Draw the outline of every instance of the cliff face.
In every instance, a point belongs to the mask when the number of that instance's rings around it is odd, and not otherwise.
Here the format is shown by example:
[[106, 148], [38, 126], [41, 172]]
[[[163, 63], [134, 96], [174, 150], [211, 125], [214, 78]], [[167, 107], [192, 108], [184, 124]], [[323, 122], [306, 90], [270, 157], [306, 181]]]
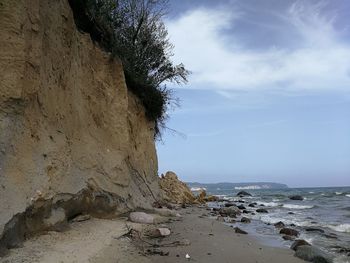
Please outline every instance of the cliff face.
[[89, 35], [78, 32], [75, 25], [72, 12], [67, 0], [44, 1], [38, 0], [0, 0], [0, 201], [0, 246], [9, 247], [14, 246], [23, 238], [37, 231], [49, 229], [78, 214], [87, 212], [99, 216], [112, 216], [138, 207], [150, 208], [153, 202], [160, 198], [157, 171], [157, 159], [154, 141], [154, 124], [146, 119], [144, 110], [136, 98], [128, 92], [124, 79], [123, 69], [120, 62], [113, 60], [95, 44], [91, 40]]

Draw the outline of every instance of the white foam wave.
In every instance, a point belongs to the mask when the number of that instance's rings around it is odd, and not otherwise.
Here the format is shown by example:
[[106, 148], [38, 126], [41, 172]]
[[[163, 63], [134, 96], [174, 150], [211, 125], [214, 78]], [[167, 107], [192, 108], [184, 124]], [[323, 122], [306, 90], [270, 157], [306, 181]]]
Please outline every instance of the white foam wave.
[[258, 202], [257, 201], [258, 205], [263, 205], [269, 207], [275, 207], [280, 206], [280, 204], [275, 202]]
[[347, 197], [350, 197], [350, 194], [346, 194]]
[[311, 191], [308, 193], [313, 194], [316, 192]]
[[224, 198], [228, 196], [223, 194], [221, 195], [213, 195], [219, 198]]
[[325, 226], [335, 231], [339, 232], [350, 233], [350, 224], [342, 224], [338, 225], [327, 225]]
[[311, 226], [311, 223], [308, 221], [299, 221], [295, 218], [293, 219], [289, 219], [280, 217], [276, 217], [268, 215], [260, 215], [262, 216], [253, 217], [253, 219], [261, 220], [261, 221], [265, 223], [274, 224], [281, 221], [287, 225], [294, 224], [301, 227], [310, 226]]
[[283, 208], [292, 209], [309, 209], [315, 207], [313, 206], [303, 205], [287, 204], [283, 204], [282, 208], [283, 206]]
[[342, 192], [335, 192], [336, 195], [340, 195], [344, 193]]

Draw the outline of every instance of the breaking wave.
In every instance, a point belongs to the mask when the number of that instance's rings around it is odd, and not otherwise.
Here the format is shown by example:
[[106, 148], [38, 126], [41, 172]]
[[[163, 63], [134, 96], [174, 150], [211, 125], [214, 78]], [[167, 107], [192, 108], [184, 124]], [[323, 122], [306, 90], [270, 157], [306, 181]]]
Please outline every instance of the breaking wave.
[[338, 225], [327, 225], [325, 226], [335, 231], [339, 232], [350, 233], [350, 224], [342, 224]]
[[285, 204], [281, 207], [289, 209], [310, 209], [314, 207], [313, 205], [301, 205], [289, 204]]
[[280, 204], [275, 202], [257, 202], [258, 205], [263, 205], [267, 207], [275, 207], [280, 206]]

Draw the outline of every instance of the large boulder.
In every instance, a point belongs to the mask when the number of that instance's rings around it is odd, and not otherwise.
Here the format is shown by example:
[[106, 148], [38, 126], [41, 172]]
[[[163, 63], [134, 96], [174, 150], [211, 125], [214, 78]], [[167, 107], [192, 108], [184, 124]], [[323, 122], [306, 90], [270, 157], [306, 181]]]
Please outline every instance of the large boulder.
[[295, 253], [295, 256], [302, 259], [306, 261], [317, 263], [332, 263], [333, 261], [333, 259], [327, 254], [321, 250], [313, 246], [305, 245], [298, 247]]
[[167, 200], [167, 201], [179, 204], [192, 204], [197, 202], [195, 197], [187, 185], [183, 182], [179, 180], [177, 175], [173, 172], [170, 171], [165, 174], [165, 176], [162, 175], [160, 181], [159, 180], [160, 187], [163, 191]]
[[300, 239], [296, 240], [295, 240], [291, 246], [291, 249], [295, 251], [296, 251], [298, 247], [303, 246], [311, 246], [307, 241]]
[[225, 216], [234, 217], [234, 218], [241, 214], [241, 212], [237, 207], [233, 206], [230, 207], [220, 208], [219, 213], [220, 215]]

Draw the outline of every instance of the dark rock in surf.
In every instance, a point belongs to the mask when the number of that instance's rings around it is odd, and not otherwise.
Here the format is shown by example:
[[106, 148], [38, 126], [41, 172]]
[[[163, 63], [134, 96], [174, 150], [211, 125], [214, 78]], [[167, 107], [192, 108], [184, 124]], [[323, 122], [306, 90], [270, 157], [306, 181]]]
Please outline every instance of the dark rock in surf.
[[233, 203], [225, 203], [224, 207], [225, 206], [226, 207], [237, 206]]
[[285, 240], [291, 241], [295, 239], [295, 238], [296, 237], [285, 235], [281, 237]]
[[247, 206], [251, 207], [255, 207], [255, 204], [252, 203]]
[[251, 212], [247, 210], [243, 210], [243, 213], [247, 214], [251, 213]]
[[233, 206], [232, 207], [228, 207], [222, 208], [219, 210], [219, 214], [223, 216], [227, 216], [235, 218], [236, 216], [241, 214], [241, 212], [237, 207]]
[[324, 233], [325, 231], [323, 229], [310, 227], [308, 228], [306, 228], [305, 231], [310, 232], [315, 232]]
[[303, 245], [305, 246], [299, 246], [296, 251], [295, 254], [295, 256], [302, 259], [310, 262], [319, 263], [332, 263], [333, 261], [333, 259], [329, 255], [317, 248], [313, 246]]
[[234, 228], [235, 232], [235, 233], [242, 234], [249, 234], [247, 232], [237, 227]]
[[302, 196], [298, 195], [293, 195], [288, 197], [290, 198], [288, 199], [300, 201], [304, 200], [304, 198]]
[[297, 230], [289, 228], [283, 228], [280, 230], [280, 234], [282, 234], [292, 236], [298, 236], [299, 234], [299, 232]]
[[273, 225], [277, 228], [281, 228], [285, 227], [285, 224], [281, 221], [278, 222]]
[[307, 242], [307, 241], [300, 239], [296, 240], [295, 240], [291, 246], [290, 248], [295, 251], [296, 251], [299, 246], [303, 246], [305, 245], [310, 246], [312, 245]]
[[245, 203], [245, 201], [243, 200], [238, 200], [238, 203]]
[[242, 217], [241, 220], [242, 223], [251, 223], [251, 220], [250, 219], [246, 217]]
[[237, 193], [237, 196], [253, 196], [251, 194], [245, 191], [241, 191]]
[[237, 208], [241, 210], [245, 210], [247, 208], [245, 206], [241, 205], [237, 206]]
[[256, 212], [259, 213], [267, 213], [269, 212], [265, 209], [257, 209]]
[[337, 235], [333, 233], [328, 233], [330, 234], [324, 234], [325, 237], [331, 239], [338, 239]]

